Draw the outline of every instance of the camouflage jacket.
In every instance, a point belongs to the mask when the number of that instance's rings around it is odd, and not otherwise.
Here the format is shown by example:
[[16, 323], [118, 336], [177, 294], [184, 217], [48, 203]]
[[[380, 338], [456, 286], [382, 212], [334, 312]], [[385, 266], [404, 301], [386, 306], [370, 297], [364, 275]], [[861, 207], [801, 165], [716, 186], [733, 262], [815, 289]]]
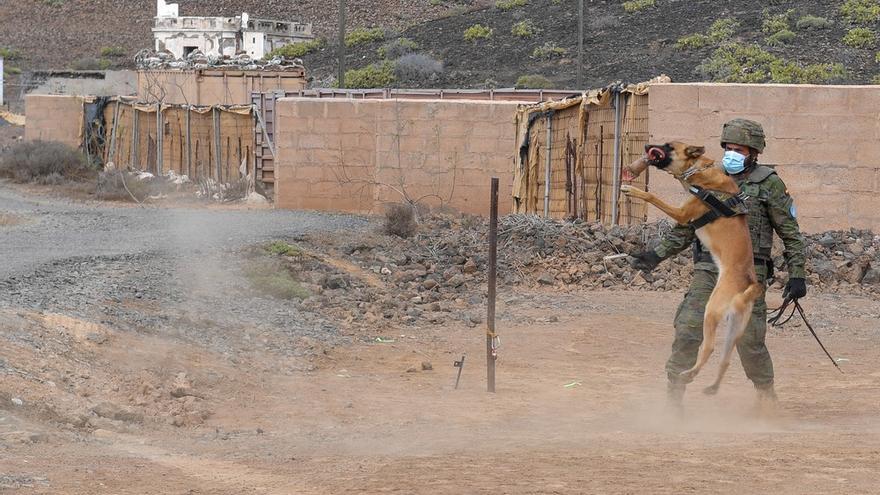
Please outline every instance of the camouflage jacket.
[[[771, 167], [758, 165], [744, 178], [734, 177], [741, 190], [747, 195], [748, 219], [755, 259], [770, 260], [774, 231], [780, 236], [784, 245], [784, 257], [790, 278], [805, 278], [805, 242], [800, 232], [792, 197], [788, 193], [786, 186]], [[682, 251], [697, 240], [694, 229], [688, 225], [678, 225], [662, 239], [654, 251], [660, 258], [665, 259]], [[696, 253], [695, 268], [717, 271], [705, 247], [699, 244], [698, 249], [702, 250], [701, 254]]]

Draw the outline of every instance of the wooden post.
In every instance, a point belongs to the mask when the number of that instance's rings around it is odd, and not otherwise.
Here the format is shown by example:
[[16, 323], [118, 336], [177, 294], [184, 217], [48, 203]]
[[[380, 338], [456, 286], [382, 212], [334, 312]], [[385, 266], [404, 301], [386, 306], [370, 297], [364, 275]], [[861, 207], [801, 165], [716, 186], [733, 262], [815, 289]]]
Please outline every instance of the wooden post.
[[613, 159], [612, 166], [612, 189], [611, 193], [612, 201], [611, 223], [615, 226], [619, 224], [619, 212], [620, 178], [621, 168], [620, 164], [621, 124], [621, 110], [620, 105], [621, 95], [620, 91], [616, 90], [614, 97], [615, 118], [614, 139]]
[[120, 108], [120, 102], [117, 97], [114, 113], [113, 122], [111, 129], [110, 140], [110, 144], [109, 149], [107, 155], [107, 162], [114, 162], [116, 151], [117, 136], [117, 132]]
[[220, 141], [221, 137], [220, 124], [220, 113], [218, 108], [216, 105], [212, 108], [213, 116], [213, 136], [214, 152], [215, 170], [216, 176], [215, 178], [219, 183], [221, 179], [221, 168], [222, 164], [221, 155], [222, 149]]
[[156, 175], [159, 176], [163, 175], [163, 137], [162, 112], [161, 102], [157, 103], [156, 122], [157, 127], [156, 146]]
[[139, 111], [134, 104], [132, 106], [132, 133], [131, 156], [131, 161], [130, 166], [135, 169], [140, 169], [139, 145], [140, 143], [139, 116]]
[[495, 317], [496, 287], [497, 243], [498, 199], [499, 179], [493, 176], [491, 183], [490, 215], [489, 230], [489, 263], [488, 286], [487, 333], [486, 338], [487, 360], [487, 392], [495, 393], [495, 362], [497, 358]]
[[185, 122], [186, 130], [186, 165], [187, 175], [191, 180], [193, 179], [192, 170], [192, 146], [191, 139], [192, 141], [191, 130], [191, 106], [187, 105], [186, 110]]
[[338, 5], [338, 88], [345, 88], [344, 80], [345, 72], [345, 26], [346, 22], [345, 18], [346, 4], [345, 0], [339, 0]]
[[546, 158], [545, 182], [544, 201], [544, 217], [548, 217], [549, 215], [551, 187], [550, 183], [552, 178], [551, 172], [552, 170], [551, 156], [552, 148], [552, 116], [548, 114], [546, 118], [546, 144], [545, 148]]

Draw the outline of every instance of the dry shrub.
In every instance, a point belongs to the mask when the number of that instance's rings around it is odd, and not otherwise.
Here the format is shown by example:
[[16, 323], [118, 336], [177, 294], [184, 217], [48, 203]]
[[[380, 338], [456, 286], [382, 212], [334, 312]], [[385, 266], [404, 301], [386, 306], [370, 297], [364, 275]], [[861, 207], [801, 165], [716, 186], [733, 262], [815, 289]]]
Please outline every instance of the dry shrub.
[[130, 201], [134, 199], [139, 202], [146, 200], [153, 192], [154, 187], [151, 181], [147, 180], [138, 180], [133, 174], [129, 174], [115, 169], [114, 171], [102, 172], [98, 175], [96, 186], [96, 198], [103, 200]]
[[424, 54], [416, 53], [411, 53], [398, 58], [394, 66], [395, 79], [404, 86], [412, 85], [419, 87], [435, 84], [439, 81], [443, 71], [443, 66], [442, 62]]
[[415, 234], [418, 226], [416, 220], [413, 206], [408, 204], [395, 203], [388, 207], [385, 213], [384, 233], [391, 235], [395, 235], [404, 238], [408, 238]]
[[30, 182], [35, 182], [58, 185], [66, 179], [80, 180], [92, 177], [95, 173], [89, 166], [85, 157], [80, 151], [60, 142], [36, 140], [17, 144], [0, 154], [0, 175], [21, 183]]

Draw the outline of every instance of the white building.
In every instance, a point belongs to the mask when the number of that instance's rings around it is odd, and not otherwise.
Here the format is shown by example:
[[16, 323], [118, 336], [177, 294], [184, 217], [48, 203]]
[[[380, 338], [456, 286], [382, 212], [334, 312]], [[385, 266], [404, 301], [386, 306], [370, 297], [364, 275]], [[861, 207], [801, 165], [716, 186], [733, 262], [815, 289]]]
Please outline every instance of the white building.
[[233, 56], [240, 53], [246, 53], [254, 59], [262, 59], [266, 53], [287, 44], [312, 40], [312, 25], [303, 23], [260, 19], [251, 19], [246, 13], [233, 17], [179, 17], [178, 4], [168, 4], [163, 0], [157, 0], [157, 14], [153, 30], [156, 51], [168, 50], [179, 59], [198, 49], [206, 55], [223, 56]]

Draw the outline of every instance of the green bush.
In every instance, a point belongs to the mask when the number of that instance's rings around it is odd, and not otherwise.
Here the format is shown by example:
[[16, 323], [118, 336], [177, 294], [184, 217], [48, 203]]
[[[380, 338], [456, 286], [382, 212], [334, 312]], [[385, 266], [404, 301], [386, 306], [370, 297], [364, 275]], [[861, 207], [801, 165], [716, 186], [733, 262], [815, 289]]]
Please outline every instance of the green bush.
[[540, 47], [536, 47], [532, 53], [532, 58], [544, 60], [548, 60], [557, 57], [564, 57], [567, 53], [567, 49], [558, 46], [553, 42], [546, 42]]
[[527, 0], [497, 0], [495, 4], [496, 7], [502, 10], [508, 10], [519, 7], [523, 7], [527, 4]]
[[790, 30], [790, 20], [795, 11], [789, 10], [781, 14], [770, 14], [768, 10], [765, 9], [763, 13], [762, 30], [765, 34], [772, 35], [778, 32], [786, 30]]
[[685, 36], [678, 39], [675, 45], [675, 48], [682, 49], [695, 49], [707, 46], [711, 44], [711, 39], [706, 34], [696, 33], [691, 35]]
[[718, 43], [729, 40], [739, 27], [740, 23], [734, 19], [730, 18], [723, 18], [715, 21], [710, 27], [706, 33], [713, 43]]
[[356, 46], [362, 44], [383, 40], [385, 37], [385, 31], [381, 28], [374, 28], [370, 29], [362, 28], [358, 28], [345, 35], [345, 45], [348, 47]]
[[304, 252], [302, 248], [294, 244], [290, 244], [284, 241], [274, 241], [267, 246], [266, 249], [269, 253], [274, 255], [295, 256], [300, 256], [304, 254]]
[[555, 87], [554, 83], [544, 76], [534, 74], [536, 75], [523, 75], [518, 78], [515, 84], [515, 88], [520, 89], [551, 89]]
[[873, 47], [876, 43], [876, 34], [871, 30], [867, 28], [854, 28], [847, 32], [847, 33], [842, 40], [845, 45], [855, 48], [868, 48]]
[[474, 24], [466, 29], [464, 33], [464, 39], [468, 41], [475, 41], [479, 39], [487, 39], [491, 37], [494, 31], [494, 30], [488, 27], [484, 26], [480, 24]]
[[102, 47], [100, 51], [101, 57], [121, 57], [126, 55], [126, 50], [122, 47], [116, 46], [111, 47]]
[[283, 58], [299, 58], [304, 56], [323, 47], [325, 43], [323, 39], [317, 39], [309, 41], [293, 43], [282, 46], [271, 51], [264, 56], [265, 61], [276, 57]]
[[511, 32], [514, 36], [528, 38], [526, 37], [531, 37], [541, 32], [541, 29], [535, 26], [533, 22], [529, 20], [526, 20], [515, 23], [512, 28]]
[[22, 73], [22, 70], [18, 67], [10, 66], [6, 66], [4, 63], [4, 71], [3, 69], [4, 74], [11, 75], [17, 75]]
[[21, 57], [21, 53], [18, 51], [10, 48], [0, 47], [0, 57], [1, 57], [8, 61], [13, 60], [19, 59]]
[[377, 55], [383, 59], [396, 59], [413, 52], [419, 50], [420, 46], [416, 42], [406, 38], [398, 38], [385, 44], [378, 49], [377, 50]]
[[796, 25], [796, 29], [801, 30], [816, 30], [829, 28], [832, 24], [832, 22], [825, 18], [811, 15], [806, 15], [797, 20]]
[[787, 29], [776, 32], [764, 39], [766, 43], [771, 46], [777, 46], [789, 43], [793, 41], [796, 37], [795, 33]]
[[729, 39], [735, 32], [739, 26], [739, 22], [731, 18], [723, 18], [715, 21], [707, 30], [705, 34], [697, 33], [681, 37], [676, 41], [675, 48], [680, 49], [696, 49], [720, 43]]
[[847, 0], [840, 8], [840, 12], [844, 18], [853, 23], [869, 23], [877, 21], [880, 17], [880, 3], [876, 0]]
[[627, 13], [633, 13], [638, 12], [651, 7], [655, 7], [655, 0], [632, 0], [630, 1], [623, 2], [622, 6]]
[[871, 84], [878, 85], [880, 85], [880, 75], [874, 75], [871, 80]]
[[712, 56], [703, 61], [699, 68], [706, 79], [718, 82], [760, 83], [764, 82], [785, 83], [809, 83], [814, 84], [827, 83], [844, 78], [847, 74], [841, 64], [815, 64], [803, 66], [776, 56], [755, 45], [747, 45], [731, 42], [720, 47], [713, 52]]
[[42, 0], [43, 3], [52, 7], [58, 7], [64, 4], [64, 0]]
[[390, 86], [395, 81], [394, 68], [394, 64], [390, 62], [386, 61], [380, 64], [373, 64], [360, 69], [353, 69], [346, 71], [344, 81], [344, 87], [364, 89], [373, 88], [385, 88]]

